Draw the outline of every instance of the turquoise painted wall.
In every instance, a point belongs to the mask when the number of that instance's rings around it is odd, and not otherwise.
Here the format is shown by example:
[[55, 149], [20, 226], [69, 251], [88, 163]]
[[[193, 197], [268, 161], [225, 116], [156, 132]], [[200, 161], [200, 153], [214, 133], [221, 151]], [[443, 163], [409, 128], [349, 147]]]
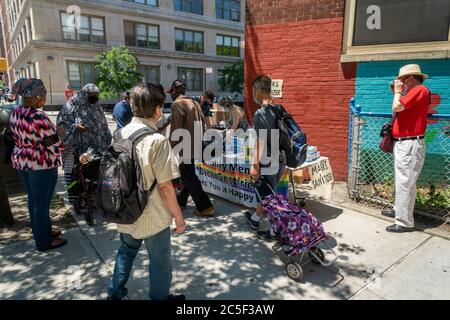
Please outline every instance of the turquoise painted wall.
[[[357, 64], [356, 92], [355, 96], [356, 104], [360, 104], [362, 111], [371, 112], [391, 112], [393, 95], [390, 90], [389, 84], [398, 74], [400, 68], [407, 64], [416, 63], [420, 65], [423, 73], [427, 73], [430, 77], [424, 84], [429, 88], [433, 95], [433, 104], [438, 104], [437, 94], [440, 98], [440, 102], [435, 109], [438, 113], [450, 114], [450, 60], [446, 59], [431, 60], [392, 61], [376, 62], [365, 62]], [[379, 132], [383, 123], [389, 119], [384, 118], [364, 117], [366, 123], [363, 127], [361, 135], [362, 141], [362, 152], [361, 175], [369, 180], [382, 182], [393, 175], [392, 168], [380, 165], [384, 162], [392, 163], [391, 155], [383, 154], [378, 147], [380, 141]], [[430, 121], [427, 131], [427, 156], [424, 168], [421, 175], [421, 182], [442, 182], [449, 184], [450, 174], [448, 170], [450, 166], [449, 139], [443, 132], [450, 121], [442, 121], [436, 122]], [[372, 159], [377, 159], [375, 166]]]
[[356, 90], [355, 100], [361, 106], [363, 111], [382, 112], [389, 112], [391, 107], [393, 95], [390, 91], [389, 86], [390, 81], [394, 80], [399, 71], [402, 66], [407, 64], [416, 63], [420, 65], [423, 73], [427, 74], [431, 77], [425, 83], [432, 93], [440, 95], [441, 101], [436, 110], [440, 113], [450, 113], [450, 59], [438, 59], [434, 60], [387, 61], [379, 62], [368, 62], [358, 63], [357, 67]]

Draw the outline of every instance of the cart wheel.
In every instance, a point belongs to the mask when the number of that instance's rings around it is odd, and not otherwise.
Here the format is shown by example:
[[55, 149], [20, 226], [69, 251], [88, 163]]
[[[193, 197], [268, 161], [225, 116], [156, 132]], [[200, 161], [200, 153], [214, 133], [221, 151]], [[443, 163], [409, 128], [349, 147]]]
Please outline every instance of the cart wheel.
[[[325, 260], [325, 255], [322, 249], [317, 247], [313, 248], [312, 247], [308, 253], [308, 254], [313, 263], [318, 264], [322, 264]], [[313, 253], [321, 260], [319, 260], [315, 257], [314, 257], [312, 253]]]
[[286, 271], [289, 277], [294, 280], [296, 281], [300, 281], [303, 277], [303, 272], [302, 268], [300, 264], [296, 262], [288, 262], [286, 266]]

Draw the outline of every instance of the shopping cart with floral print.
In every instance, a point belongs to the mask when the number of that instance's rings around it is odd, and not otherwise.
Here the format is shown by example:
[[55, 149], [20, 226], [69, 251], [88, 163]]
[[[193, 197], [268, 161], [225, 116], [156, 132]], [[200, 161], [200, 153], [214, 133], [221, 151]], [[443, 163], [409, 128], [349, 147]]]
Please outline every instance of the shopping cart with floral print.
[[333, 250], [327, 246], [327, 252], [330, 251], [335, 258], [327, 262], [324, 251], [319, 246], [320, 244], [327, 245], [323, 242], [329, 238], [321, 222], [311, 213], [295, 204], [289, 202], [284, 195], [276, 194], [273, 189], [267, 181], [259, 181], [255, 186], [256, 191], [261, 200], [261, 204], [263, 209], [266, 213], [272, 229], [276, 236], [277, 242], [274, 247], [274, 250], [279, 256], [285, 265], [288, 276], [295, 281], [300, 281], [303, 277], [303, 271], [302, 267], [307, 263], [311, 261], [316, 264], [328, 267], [336, 261], [337, 257]]

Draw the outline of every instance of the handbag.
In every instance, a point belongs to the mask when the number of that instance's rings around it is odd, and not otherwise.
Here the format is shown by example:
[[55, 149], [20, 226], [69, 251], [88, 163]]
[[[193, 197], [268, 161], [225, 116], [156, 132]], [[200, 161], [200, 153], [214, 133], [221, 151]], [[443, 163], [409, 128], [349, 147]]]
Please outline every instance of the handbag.
[[0, 165], [6, 165], [11, 163], [11, 156], [15, 147], [15, 143], [12, 132], [5, 128], [0, 133]]
[[394, 139], [393, 140], [392, 129], [393, 125], [397, 117], [398, 113], [393, 113], [393, 115], [390, 121], [384, 124], [381, 130], [380, 135], [382, 138], [379, 147], [383, 152], [388, 153], [392, 153], [393, 151]]
[[47, 136], [42, 139], [42, 143], [45, 147], [49, 147], [60, 142], [60, 139], [58, 135], [56, 134], [55, 134], [51, 136]]

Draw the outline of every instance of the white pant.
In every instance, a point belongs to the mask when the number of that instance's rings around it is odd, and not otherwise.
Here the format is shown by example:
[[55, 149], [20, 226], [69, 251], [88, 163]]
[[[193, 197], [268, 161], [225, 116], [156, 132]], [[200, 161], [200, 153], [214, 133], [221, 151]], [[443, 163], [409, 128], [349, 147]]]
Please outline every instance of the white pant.
[[425, 153], [426, 147], [424, 139], [420, 140], [408, 140], [395, 142], [394, 147], [395, 179], [395, 207], [394, 207], [396, 218], [395, 224], [406, 227], [414, 227], [414, 218], [413, 214], [417, 191], [416, 184], [423, 166], [425, 158]]

